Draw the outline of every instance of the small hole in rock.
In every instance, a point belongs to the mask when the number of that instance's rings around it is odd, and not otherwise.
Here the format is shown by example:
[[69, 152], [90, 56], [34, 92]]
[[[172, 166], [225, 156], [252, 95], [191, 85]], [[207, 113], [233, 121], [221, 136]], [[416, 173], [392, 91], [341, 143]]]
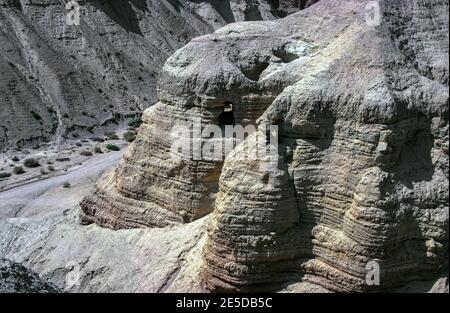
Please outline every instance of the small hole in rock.
[[226, 102], [222, 112], [219, 117], [219, 126], [224, 129], [227, 125], [235, 126], [234, 107], [232, 103], [228, 102]]

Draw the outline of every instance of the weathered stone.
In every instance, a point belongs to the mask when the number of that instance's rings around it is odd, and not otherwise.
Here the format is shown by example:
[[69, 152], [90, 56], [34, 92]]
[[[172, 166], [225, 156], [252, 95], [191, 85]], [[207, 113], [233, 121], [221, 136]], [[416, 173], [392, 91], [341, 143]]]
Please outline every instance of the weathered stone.
[[[163, 68], [158, 87], [158, 104], [145, 111], [141, 131], [121, 165], [99, 182], [96, 193], [83, 201], [81, 218], [84, 223], [94, 222], [112, 228], [163, 226], [195, 220], [213, 211], [204, 252], [203, 278], [212, 291], [263, 291], [280, 289], [287, 283], [302, 282], [316, 290], [345, 291], [369, 291], [392, 290], [413, 280], [429, 280], [448, 266], [448, 3], [442, 0], [412, 1], [405, 4], [391, 0], [377, 1], [382, 13], [380, 23], [367, 10], [368, 1], [341, 1], [323, 0], [305, 10], [277, 21], [230, 24], [214, 33], [193, 40], [169, 59]], [[280, 129], [277, 167], [272, 170], [263, 170], [262, 161], [246, 159], [244, 144], [235, 148], [225, 161], [172, 159], [171, 145], [178, 139], [170, 135], [184, 123], [220, 124], [220, 115], [231, 102], [234, 108], [236, 124], [262, 126], [276, 124]], [[371, 286], [366, 283], [367, 267], [374, 262], [381, 267], [380, 285]], [[257, 140], [254, 133], [244, 143]], [[189, 138], [189, 132], [183, 132], [180, 137]]]
[[[365, 291], [388, 290], [414, 279], [427, 279], [448, 267], [448, 152], [442, 148], [442, 142], [448, 141], [448, 3], [444, 1], [410, 1], [406, 6], [396, 1], [379, 1], [384, 14], [379, 26], [371, 27], [364, 20], [365, 1], [347, 1], [343, 4], [332, 1], [322, 1], [309, 9], [275, 23], [274, 31], [263, 31], [268, 36], [283, 33], [287, 38], [306, 38], [314, 53], [307, 53], [307, 67], [302, 78], [281, 93], [260, 119], [260, 124], [277, 122], [281, 130], [278, 166], [264, 180], [257, 161], [243, 161], [244, 155], [239, 148], [227, 158], [220, 179], [220, 187], [204, 253], [205, 263], [204, 277], [210, 288], [216, 290], [254, 291], [275, 289], [287, 281], [299, 279], [336, 291]], [[380, 286], [370, 286], [366, 283], [367, 263], [377, 261], [381, 269]]]
[[[207, 35], [195, 39], [171, 57], [163, 68], [158, 87], [159, 102], [144, 112], [140, 135], [132, 145], [123, 162], [116, 171], [103, 179], [95, 195], [87, 198], [81, 205], [83, 210], [82, 221], [86, 223], [95, 222], [108, 227], [116, 228], [146, 226], [164, 226], [175, 222], [192, 221], [211, 212], [218, 189], [218, 180], [222, 165], [222, 161], [173, 158], [172, 145], [178, 141], [189, 142], [191, 133], [183, 131], [183, 126], [198, 123], [219, 125], [220, 114], [227, 103], [233, 103], [235, 124], [245, 126], [254, 125], [256, 121], [284, 88], [299, 79], [301, 72], [283, 72], [281, 68], [291, 68], [290, 64], [283, 61], [285, 54], [295, 59], [311, 47], [302, 41], [293, 43], [291, 39], [274, 36], [268, 37], [254, 35], [256, 31], [261, 31], [258, 24], [246, 23], [223, 28], [211, 35]], [[267, 24], [264, 28], [276, 27], [276, 24]], [[246, 42], [238, 39], [243, 37], [247, 38]], [[213, 66], [204, 60], [212, 60]]]

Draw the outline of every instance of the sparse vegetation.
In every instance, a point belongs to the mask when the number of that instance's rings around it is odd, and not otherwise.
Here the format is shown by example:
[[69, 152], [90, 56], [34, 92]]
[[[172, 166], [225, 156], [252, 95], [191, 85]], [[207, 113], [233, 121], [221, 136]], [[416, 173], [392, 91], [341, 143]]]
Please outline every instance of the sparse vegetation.
[[142, 119], [140, 118], [138, 118], [132, 121], [128, 124], [130, 127], [139, 128], [142, 123]]
[[0, 172], [0, 179], [7, 178], [11, 176], [11, 174], [6, 172]]
[[29, 112], [32, 114], [33, 118], [39, 121], [42, 120], [42, 117], [37, 113], [33, 111]]
[[64, 158], [59, 158], [55, 159], [55, 161], [60, 162], [67, 162], [71, 160], [71, 159], [66, 157]]
[[121, 119], [121, 114], [117, 112], [115, 112], [114, 111], [113, 116], [111, 120], [114, 124], [118, 124]]
[[113, 151], [119, 151], [120, 149], [121, 148], [116, 145], [112, 144], [107, 144], [106, 147], [108, 150]]
[[35, 159], [33, 158], [29, 158], [24, 161], [24, 166], [30, 168], [36, 168], [40, 166], [39, 162]]
[[109, 140], [117, 140], [119, 139], [118, 135], [114, 132], [106, 132], [105, 135]]
[[93, 155], [92, 152], [91, 152], [87, 150], [84, 150], [80, 152], [80, 155], [85, 156], [91, 156]]
[[104, 138], [96, 137], [91, 137], [91, 140], [95, 142], [104, 142], [105, 141]]
[[15, 166], [13, 170], [14, 173], [18, 175], [20, 175], [25, 173], [25, 171], [22, 166]]
[[123, 136], [124, 140], [131, 143], [132, 142], [136, 139], [136, 133], [133, 131], [128, 131], [126, 132], [125, 132]]

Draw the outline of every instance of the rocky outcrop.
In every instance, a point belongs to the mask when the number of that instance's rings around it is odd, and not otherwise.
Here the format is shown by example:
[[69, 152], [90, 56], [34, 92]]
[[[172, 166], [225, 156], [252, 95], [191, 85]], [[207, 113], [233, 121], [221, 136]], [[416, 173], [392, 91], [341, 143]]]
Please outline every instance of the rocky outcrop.
[[[144, 112], [143, 119], [144, 123], [140, 130], [142, 134], [131, 147], [118, 169], [100, 182], [95, 196], [86, 198], [81, 205], [83, 210], [82, 219], [84, 223], [95, 222], [107, 227], [118, 228], [149, 226], [165, 226], [177, 222], [190, 222], [207, 214], [212, 211], [218, 187], [218, 181], [223, 161], [208, 159], [194, 160], [187, 158], [174, 158], [172, 148], [175, 142], [191, 142], [191, 132], [185, 132], [185, 127], [194, 127], [196, 123], [219, 125], [224, 106], [230, 103], [234, 105], [234, 123], [244, 126], [254, 125], [257, 119], [284, 88], [298, 80], [301, 74], [294, 71], [289, 71], [291, 58], [297, 59], [312, 48], [305, 42], [292, 43], [288, 38], [273, 36], [257, 36], [253, 33], [261, 30], [249, 24], [244, 24], [228, 28], [224, 28], [210, 36], [196, 38], [170, 58], [162, 70], [158, 87], [159, 102]], [[249, 32], [248, 41], [238, 41], [241, 32]], [[277, 70], [277, 67], [286, 65], [287, 71]], [[266, 25], [268, 29], [274, 25]]]
[[278, 11], [267, 1], [234, 0], [220, 1], [152, 1], [142, 0], [98, 1], [78, 1], [80, 8], [80, 25], [67, 25], [66, 20], [67, 11], [64, 4], [68, 1], [54, 0], [19, 1], [1, 0], [0, 5], [0, 104], [0, 149], [20, 147], [41, 142], [88, 136], [94, 133], [118, 127], [124, 121], [139, 117], [143, 110], [156, 102], [156, 80], [162, 65], [173, 52], [194, 37], [210, 32], [230, 22], [249, 20], [273, 19], [278, 17]]
[[[140, 130], [141, 135], [131, 147], [118, 169], [100, 182], [95, 196], [86, 198], [82, 205], [82, 220], [86, 223], [95, 222], [108, 227], [116, 228], [148, 226], [165, 226], [175, 222], [192, 221], [212, 211], [222, 165], [222, 160], [195, 160], [187, 158], [174, 158], [172, 146], [177, 141], [190, 143], [191, 132], [185, 132], [184, 126], [199, 123], [204, 125], [213, 124], [218, 125], [224, 106], [228, 103], [234, 103], [234, 123], [245, 126], [255, 124], [257, 118], [262, 114], [283, 88], [294, 82], [300, 76], [296, 73], [264, 71], [273, 59], [278, 63], [273, 66], [284, 65], [283, 60], [273, 55], [273, 51], [282, 58], [289, 58], [289, 49], [298, 49], [298, 54], [310, 48], [306, 42], [290, 46], [290, 39], [264, 36], [247, 36], [248, 41], [238, 41], [241, 32], [252, 32], [251, 25], [247, 24], [222, 29], [212, 35], [195, 39], [169, 59], [163, 69], [158, 88], [159, 103], [144, 112], [143, 119], [144, 123]], [[213, 66], [204, 59], [214, 62]], [[261, 78], [267, 74], [266, 80]], [[254, 54], [256, 48], [259, 53]]]
[[[259, 123], [277, 123], [280, 129], [280, 145], [277, 168], [272, 171], [260, 173], [258, 161], [244, 161], [244, 152], [239, 148], [225, 161], [220, 180], [220, 188], [204, 254], [205, 264], [204, 277], [211, 289], [244, 291], [271, 290], [295, 278], [321, 286], [333, 291], [365, 291], [388, 290], [415, 278], [425, 279], [448, 267], [448, 3], [441, 1], [412, 1], [408, 6], [392, 0], [379, 3], [384, 13], [380, 25], [373, 27], [366, 24], [364, 15], [365, 1], [346, 1], [344, 5], [324, 0], [308, 10], [275, 23], [277, 31], [265, 35], [282, 34], [296, 40], [306, 40], [314, 49], [315, 53], [308, 54], [303, 78], [283, 91], [265, 112]], [[365, 282], [372, 263], [380, 267], [380, 285], [371, 286]]]
[[[100, 180], [96, 193], [82, 201], [82, 223], [94, 223], [113, 228], [163, 226], [195, 220], [213, 211], [204, 252], [203, 278], [212, 291], [264, 291], [277, 289], [289, 282], [299, 281], [332, 291], [368, 291], [391, 290], [412, 280], [430, 279], [448, 266], [448, 3], [441, 0], [413, 1], [406, 3], [389, 0], [375, 2], [323, 0], [305, 10], [278, 21], [233, 24], [194, 40], [173, 55], [163, 68], [158, 89], [158, 104], [145, 111], [140, 134], [117, 170]], [[177, 139], [187, 143], [192, 134], [182, 126], [201, 120], [202, 125], [221, 125], [221, 116], [231, 104], [234, 112], [233, 123], [243, 125], [278, 125], [279, 144], [275, 168], [260, 166], [263, 161], [246, 158], [246, 145], [257, 139], [258, 133], [251, 135], [222, 161], [209, 158], [199, 160], [174, 157], [173, 144]], [[375, 264], [380, 270], [380, 285], [367, 284], [366, 277]]]
[[5, 259], [0, 259], [0, 293], [58, 293], [62, 291], [52, 284], [45, 282], [39, 278], [37, 274], [32, 272], [28, 269], [21, 265]]

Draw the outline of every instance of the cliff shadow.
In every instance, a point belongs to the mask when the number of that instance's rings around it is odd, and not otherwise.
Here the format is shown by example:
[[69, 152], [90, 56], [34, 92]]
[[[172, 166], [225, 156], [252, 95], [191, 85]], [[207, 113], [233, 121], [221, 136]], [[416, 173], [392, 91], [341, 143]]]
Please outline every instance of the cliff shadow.
[[102, 11], [110, 18], [118, 24], [128, 32], [137, 33], [135, 34], [143, 35], [139, 24], [139, 20], [135, 8], [141, 11], [146, 12], [150, 12], [146, 0], [117, 0], [113, 1], [99, 0], [95, 0], [90, 3], [97, 9]]

